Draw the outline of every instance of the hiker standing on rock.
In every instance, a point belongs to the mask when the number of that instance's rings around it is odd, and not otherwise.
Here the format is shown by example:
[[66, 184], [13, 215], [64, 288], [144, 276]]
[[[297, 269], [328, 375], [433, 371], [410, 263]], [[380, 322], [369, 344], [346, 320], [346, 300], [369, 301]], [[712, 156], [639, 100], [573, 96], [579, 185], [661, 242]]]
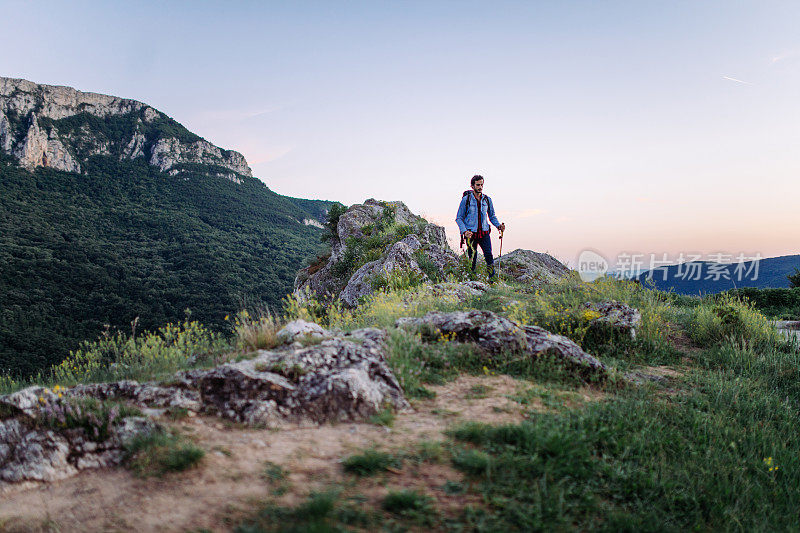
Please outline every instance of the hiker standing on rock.
[[482, 249], [490, 274], [490, 279], [494, 278], [493, 256], [491, 246], [490, 232], [491, 228], [489, 222], [496, 226], [502, 233], [505, 229], [505, 224], [499, 222], [495, 213], [491, 198], [482, 193], [484, 178], [480, 175], [476, 175], [471, 178], [471, 190], [464, 191], [458, 210], [456, 220], [462, 237], [461, 244], [467, 243], [467, 254], [472, 263], [472, 271], [476, 269], [477, 255], [477, 245]]

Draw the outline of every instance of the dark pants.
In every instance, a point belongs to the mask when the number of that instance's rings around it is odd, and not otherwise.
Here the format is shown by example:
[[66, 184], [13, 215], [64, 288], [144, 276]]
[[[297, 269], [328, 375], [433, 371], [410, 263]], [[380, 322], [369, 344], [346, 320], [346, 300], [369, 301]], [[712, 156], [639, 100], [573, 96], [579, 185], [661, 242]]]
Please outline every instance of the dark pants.
[[477, 248], [479, 245], [483, 253], [488, 268], [490, 278], [494, 277], [495, 273], [493, 266], [493, 257], [491, 245], [491, 239], [490, 234], [487, 233], [480, 239], [473, 235], [467, 242], [467, 255], [472, 263], [472, 270], [476, 270], [477, 256]]

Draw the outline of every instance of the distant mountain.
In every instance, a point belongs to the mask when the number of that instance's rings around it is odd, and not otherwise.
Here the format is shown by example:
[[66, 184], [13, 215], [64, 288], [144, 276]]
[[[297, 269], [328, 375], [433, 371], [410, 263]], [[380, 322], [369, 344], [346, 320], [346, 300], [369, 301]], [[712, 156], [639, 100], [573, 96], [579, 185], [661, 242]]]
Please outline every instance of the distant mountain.
[[283, 296], [292, 291], [293, 280], [304, 259], [318, 251], [322, 223], [331, 202], [297, 199], [276, 194], [253, 176], [242, 154], [212, 145], [161, 112], [141, 102], [0, 77], [0, 372], [30, 373], [59, 361], [82, 340], [96, 338], [106, 324], [127, 329], [138, 315], [140, 331], [183, 319], [187, 307], [193, 317], [223, 331], [227, 326], [224, 317], [246, 304], [263, 304], [277, 309]]
[[658, 268], [643, 273], [637, 278], [644, 283], [649, 283], [651, 277], [656, 289], [667, 291], [671, 290], [680, 294], [711, 294], [742, 287], [771, 288], [789, 287], [788, 275], [793, 273], [795, 268], [800, 268], [800, 254], [762, 259], [748, 262], [728, 264], [709, 262], [694, 262]]

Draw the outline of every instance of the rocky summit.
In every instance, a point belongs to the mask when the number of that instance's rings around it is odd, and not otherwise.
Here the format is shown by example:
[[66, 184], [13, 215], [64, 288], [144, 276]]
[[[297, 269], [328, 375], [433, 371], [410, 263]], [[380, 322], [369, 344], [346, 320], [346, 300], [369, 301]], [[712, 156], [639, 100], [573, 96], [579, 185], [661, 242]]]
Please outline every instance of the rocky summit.
[[[451, 283], [437, 283], [456, 273], [459, 258], [449, 246], [444, 228], [412, 213], [404, 203], [368, 199], [364, 203], [352, 205], [337, 217], [329, 221], [331, 252], [300, 272], [295, 281], [295, 295], [302, 298], [310, 294], [323, 300], [337, 300], [349, 307], [356, 307], [360, 299], [373, 293], [390, 276], [399, 274], [461, 295], [473, 293], [481, 287], [460, 284], [457, 288]], [[518, 249], [497, 259], [497, 264], [510, 279], [534, 286], [568, 277], [571, 271], [563, 264], [548, 254]]]
[[242, 154], [231, 150], [224, 150], [191, 133], [165, 114], [139, 101], [77, 90], [69, 87], [38, 84], [26, 80], [0, 77], [0, 151], [15, 157], [23, 167], [29, 170], [39, 167], [47, 167], [70, 172], [80, 173], [86, 160], [93, 155], [111, 155], [121, 160], [141, 158], [163, 171], [176, 175], [187, 164], [213, 165], [221, 170], [221, 175], [234, 181], [239, 180], [239, 176], [252, 176], [252, 172]]
[[430, 282], [432, 277], [443, 277], [447, 267], [457, 263], [457, 255], [449, 248], [444, 228], [413, 214], [403, 202], [385, 202], [369, 199], [363, 203], [351, 206], [335, 220], [328, 222], [336, 226], [331, 236], [331, 253], [323, 261], [300, 271], [295, 282], [295, 295], [311, 294], [326, 299], [335, 298], [351, 307], [357, 306], [359, 298], [372, 294], [379, 278], [400, 271]]

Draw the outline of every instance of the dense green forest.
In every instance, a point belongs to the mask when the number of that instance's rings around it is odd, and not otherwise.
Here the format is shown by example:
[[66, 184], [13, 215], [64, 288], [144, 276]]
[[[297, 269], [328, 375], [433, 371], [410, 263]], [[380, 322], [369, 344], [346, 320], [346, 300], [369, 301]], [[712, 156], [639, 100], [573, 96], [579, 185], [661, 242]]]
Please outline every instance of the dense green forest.
[[141, 159], [120, 161], [111, 156], [94, 156], [83, 165], [86, 174], [67, 173], [43, 167], [31, 173], [17, 166], [13, 158], [0, 154], [0, 373], [26, 375], [60, 361], [83, 340], [97, 338], [106, 324], [126, 330], [137, 316], [139, 332], [182, 319], [189, 308], [193, 317], [218, 330], [226, 329], [225, 316], [245, 305], [278, 306], [282, 297], [291, 290], [294, 278], [303, 261], [319, 249], [321, 229], [299, 223], [305, 218], [322, 219], [329, 202], [294, 199], [276, 194], [256, 178], [243, 178], [243, 184], [208, 175], [215, 167], [184, 166], [178, 176], [168, 176]]

